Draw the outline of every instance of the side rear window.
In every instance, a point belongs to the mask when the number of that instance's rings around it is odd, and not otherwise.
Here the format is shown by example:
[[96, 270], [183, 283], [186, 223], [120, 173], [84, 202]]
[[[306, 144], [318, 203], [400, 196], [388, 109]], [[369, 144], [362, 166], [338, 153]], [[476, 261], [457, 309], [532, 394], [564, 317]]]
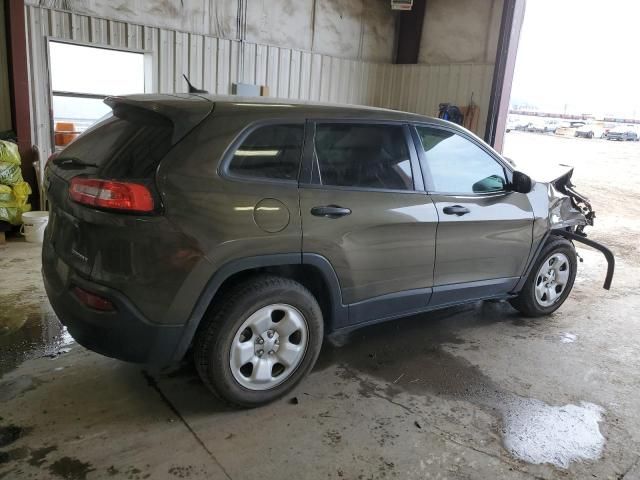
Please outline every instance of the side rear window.
[[322, 185], [391, 190], [413, 190], [414, 186], [410, 157], [402, 125], [362, 124], [331, 124], [317, 124], [315, 136], [315, 149], [317, 160], [317, 174]]
[[228, 166], [228, 172], [234, 175], [245, 177], [293, 181], [297, 180], [301, 157], [304, 129], [303, 124], [283, 125], [279, 124], [259, 127], [251, 132], [236, 150]]

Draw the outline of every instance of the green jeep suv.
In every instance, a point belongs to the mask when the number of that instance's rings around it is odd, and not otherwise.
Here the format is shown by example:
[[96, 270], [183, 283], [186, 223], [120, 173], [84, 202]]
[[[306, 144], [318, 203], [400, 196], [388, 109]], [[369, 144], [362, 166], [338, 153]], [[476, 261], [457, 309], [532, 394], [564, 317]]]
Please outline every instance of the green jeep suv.
[[487, 298], [507, 300], [525, 315], [546, 315], [559, 308], [571, 291], [577, 270], [573, 241], [582, 241], [604, 252], [610, 264], [605, 287], [610, 285], [614, 259], [606, 248], [584, 238], [583, 230], [595, 217], [587, 199], [573, 190], [570, 170], [550, 183], [534, 182], [470, 132], [451, 123], [414, 114], [352, 106], [332, 106], [201, 95], [139, 95], [106, 99], [113, 112], [48, 161], [44, 184], [51, 211], [43, 248], [43, 277], [53, 309], [77, 341], [91, 350], [127, 361], [163, 365], [181, 360], [192, 350], [198, 372], [211, 390], [228, 402], [247, 407], [263, 404], [288, 393], [313, 367], [325, 336], [364, 325]]

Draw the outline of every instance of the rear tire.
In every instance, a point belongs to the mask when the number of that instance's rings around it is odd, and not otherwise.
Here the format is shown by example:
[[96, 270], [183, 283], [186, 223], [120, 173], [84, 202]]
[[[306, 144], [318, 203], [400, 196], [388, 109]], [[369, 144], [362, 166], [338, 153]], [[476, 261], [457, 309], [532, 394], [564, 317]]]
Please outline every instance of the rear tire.
[[551, 236], [536, 260], [524, 285], [518, 296], [510, 300], [511, 305], [524, 315], [530, 317], [537, 317], [551, 314], [562, 305], [570, 293], [574, 283], [577, 270], [577, 257], [573, 244], [564, 238]]
[[314, 365], [320, 352], [324, 333], [322, 312], [314, 296], [303, 285], [290, 279], [261, 274], [229, 290], [214, 308], [195, 338], [194, 359], [197, 371], [208, 388], [218, 397], [233, 405], [244, 407], [257, 407], [281, 397], [290, 391], [304, 378]]

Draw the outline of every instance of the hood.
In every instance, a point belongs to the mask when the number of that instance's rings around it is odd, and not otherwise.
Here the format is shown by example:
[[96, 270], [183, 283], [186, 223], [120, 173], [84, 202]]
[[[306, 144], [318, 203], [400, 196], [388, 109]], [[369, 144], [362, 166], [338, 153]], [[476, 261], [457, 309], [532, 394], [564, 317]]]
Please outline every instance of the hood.
[[573, 173], [574, 167], [566, 164], [557, 164], [553, 165], [546, 165], [538, 167], [532, 167], [530, 166], [525, 168], [520, 165], [517, 165], [517, 169], [530, 176], [535, 181], [539, 183], [553, 183], [566, 177], [570, 179]]

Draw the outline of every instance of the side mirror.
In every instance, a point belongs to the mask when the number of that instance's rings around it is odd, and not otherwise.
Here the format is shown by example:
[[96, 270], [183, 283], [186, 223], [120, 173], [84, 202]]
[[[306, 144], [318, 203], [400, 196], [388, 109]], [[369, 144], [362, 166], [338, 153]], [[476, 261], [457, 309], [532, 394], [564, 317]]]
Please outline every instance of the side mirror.
[[533, 185], [532, 179], [527, 175], [523, 173], [518, 171], [514, 171], [512, 175], [511, 190], [515, 192], [527, 194], [527, 193], [531, 192]]

